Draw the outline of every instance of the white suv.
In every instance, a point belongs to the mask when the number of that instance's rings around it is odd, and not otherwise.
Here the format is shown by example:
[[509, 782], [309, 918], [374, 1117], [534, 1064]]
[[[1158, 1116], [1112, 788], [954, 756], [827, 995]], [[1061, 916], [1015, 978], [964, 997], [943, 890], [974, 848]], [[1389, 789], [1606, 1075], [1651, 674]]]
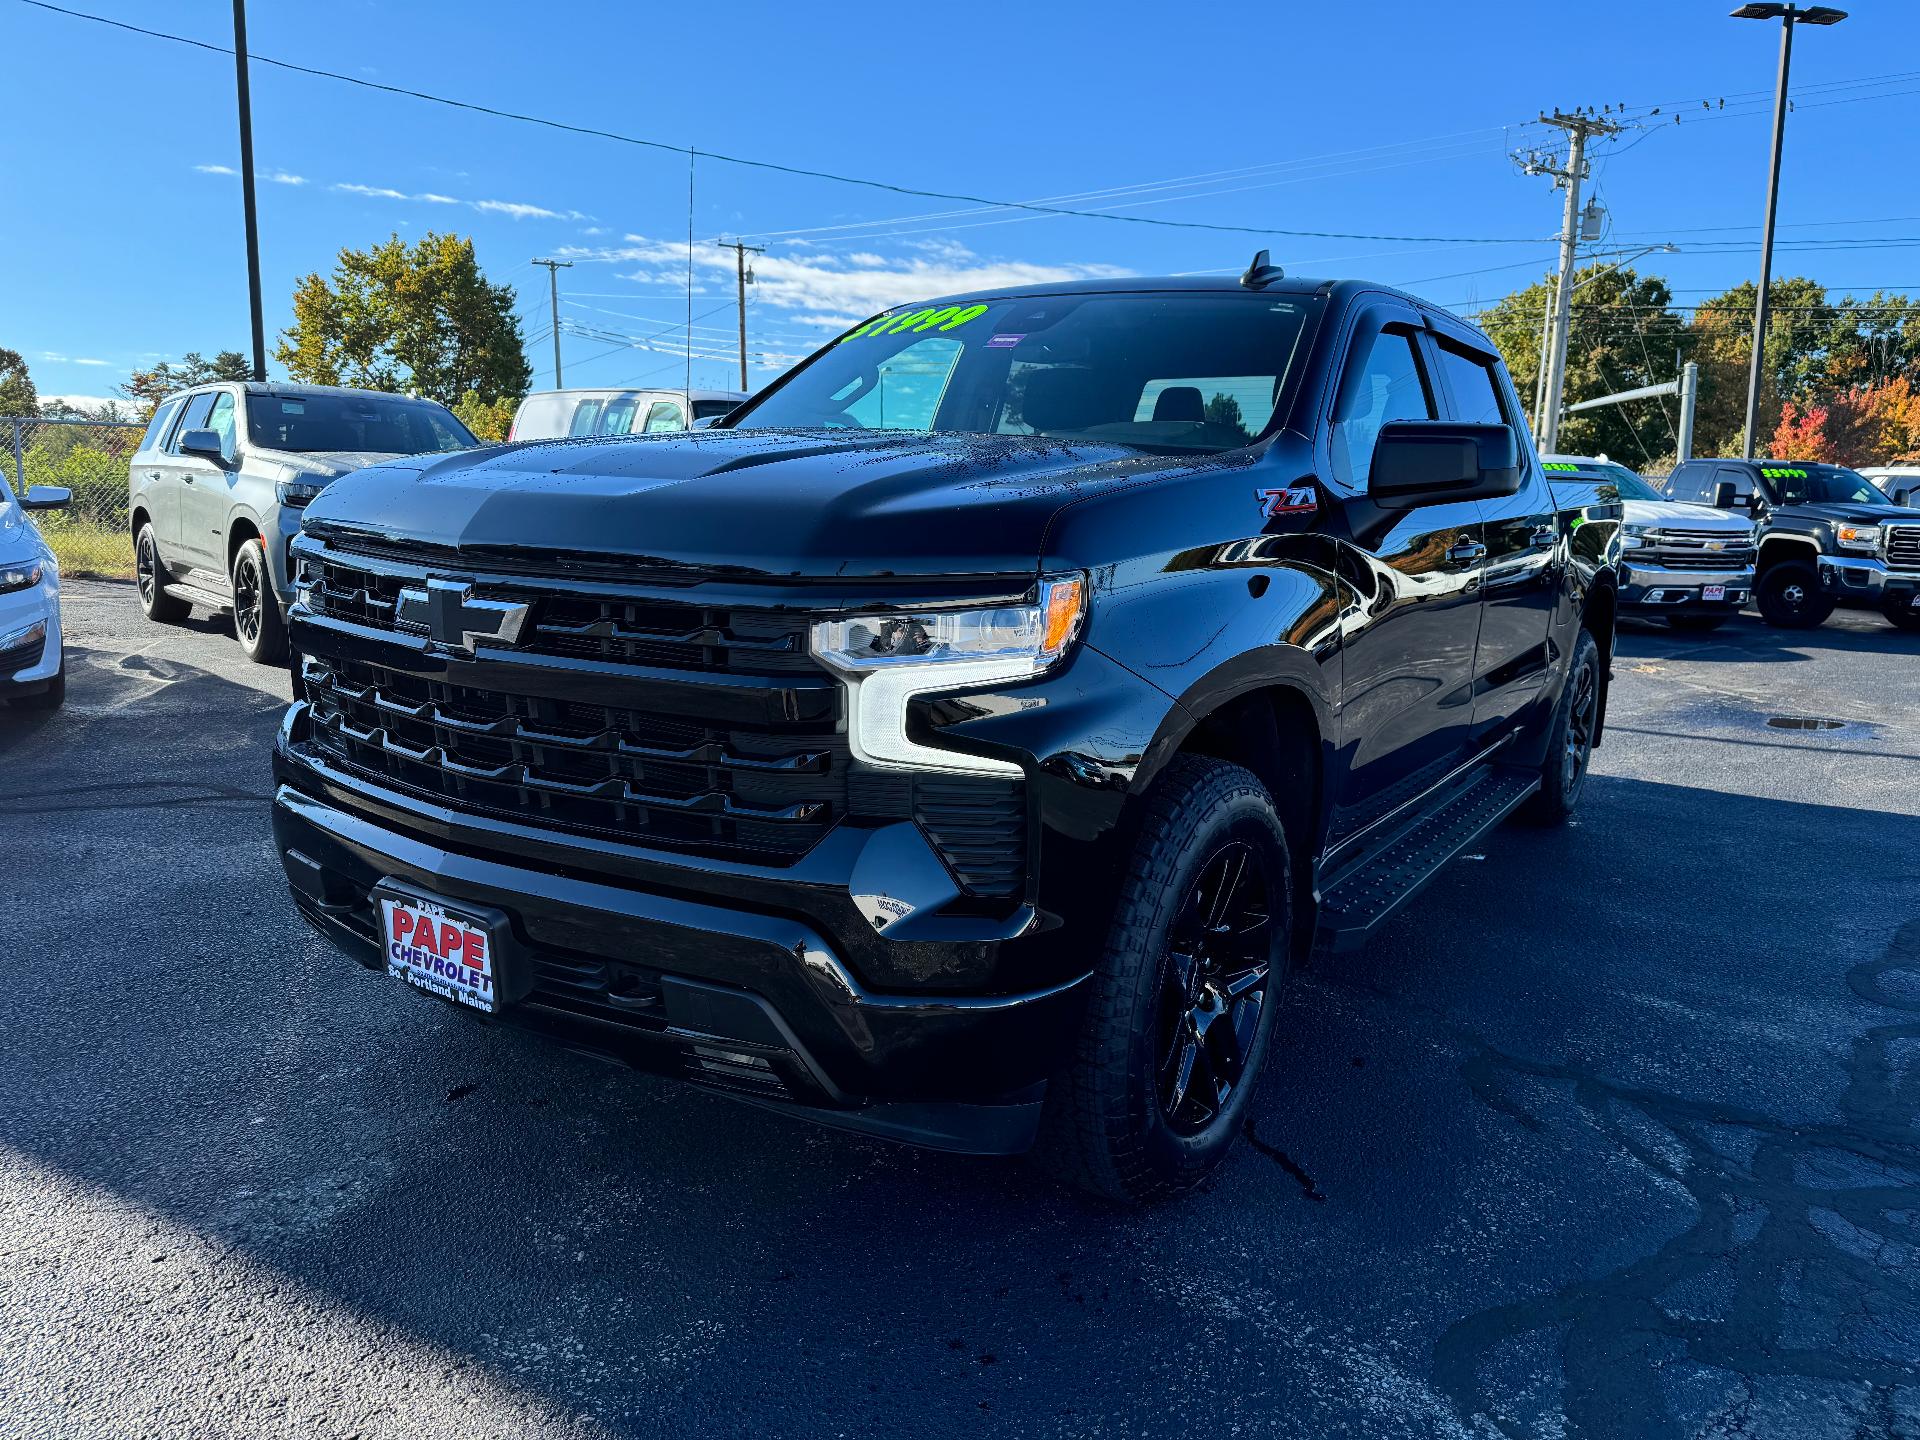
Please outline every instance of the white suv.
[[59, 487], [29, 486], [16, 498], [4, 474], [0, 472], [0, 699], [38, 708], [54, 708], [64, 700], [65, 678], [59, 599], [59, 569], [53, 553], [25, 511], [66, 506], [71, 492]]

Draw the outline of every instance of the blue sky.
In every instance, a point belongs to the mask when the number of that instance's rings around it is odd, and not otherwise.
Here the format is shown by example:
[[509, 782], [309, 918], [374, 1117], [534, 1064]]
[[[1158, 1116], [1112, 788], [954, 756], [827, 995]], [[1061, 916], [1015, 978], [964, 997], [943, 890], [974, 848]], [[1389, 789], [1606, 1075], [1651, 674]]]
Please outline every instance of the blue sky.
[[[1237, 271], [1262, 243], [1295, 274], [1365, 275], [1471, 309], [1550, 267], [1560, 203], [1548, 180], [1520, 175], [1508, 152], [1550, 138], [1532, 119], [1552, 106], [1623, 105], [1639, 120], [1594, 167], [1612, 248], [1673, 241], [1684, 253], [1643, 261], [1692, 302], [1755, 273], [1778, 25], [1729, 20], [1730, 0], [1434, 3], [1388, 0], [1321, 6], [1033, 3], [656, 6], [371, 0], [255, 0], [248, 13], [254, 53], [676, 145], [995, 199], [1039, 200], [1157, 219], [1445, 240], [1271, 238], [987, 209], [699, 159], [694, 168], [694, 383], [733, 384], [733, 262], [710, 242], [737, 233], [766, 246], [749, 310], [756, 385], [852, 316], [940, 291], [1111, 272]], [[137, 364], [248, 343], [231, 59], [0, 0], [7, 123], [0, 143], [0, 344], [25, 353], [43, 395], [105, 396]], [[684, 367], [688, 214], [687, 156], [557, 132], [256, 65], [253, 92], [269, 346], [299, 276], [329, 267], [338, 249], [437, 229], [472, 234], [488, 274], [517, 288], [537, 386], [552, 383], [545, 274], [530, 258], [564, 255], [562, 325], [569, 384], [676, 383]], [[1809, 273], [1835, 291], [1920, 290], [1920, 197], [1912, 193], [1914, 116], [1920, 103], [1920, 4], [1858, 0], [1847, 23], [1798, 35], [1775, 274]], [[230, 44], [226, 0], [72, 0], [74, 8]]]

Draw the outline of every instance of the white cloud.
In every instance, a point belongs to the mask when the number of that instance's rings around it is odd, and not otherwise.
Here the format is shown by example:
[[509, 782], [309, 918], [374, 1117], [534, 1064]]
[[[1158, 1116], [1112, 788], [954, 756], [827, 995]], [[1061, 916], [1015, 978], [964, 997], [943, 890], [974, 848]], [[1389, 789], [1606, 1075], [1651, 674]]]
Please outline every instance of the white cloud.
[[[792, 319], [864, 317], [893, 306], [945, 294], [1129, 274], [1119, 267], [1085, 264], [1043, 264], [985, 258], [949, 241], [937, 251], [890, 259], [868, 252], [839, 257], [810, 254], [799, 256], [762, 255], [756, 259], [754, 296], [761, 304], [789, 312]], [[639, 268], [620, 275], [644, 283], [678, 285], [684, 283], [687, 254], [685, 243], [629, 234], [627, 245], [607, 247], [563, 247], [559, 253], [566, 258], [614, 263], [634, 262]], [[693, 261], [697, 276], [731, 285], [735, 261], [732, 253], [713, 246], [696, 246]]]
[[95, 358], [75, 358], [72, 363], [83, 366], [102, 367], [109, 365], [113, 362]]
[[282, 171], [272, 171], [258, 177], [274, 183], [291, 186], [301, 186], [308, 183], [306, 177], [288, 172]]
[[235, 176], [239, 173], [232, 167], [221, 164], [197, 164], [192, 168], [199, 173], [221, 176]]
[[433, 192], [423, 192], [418, 194], [413, 198], [429, 203], [447, 205], [455, 205], [461, 203], [457, 198]]
[[336, 192], [352, 194], [373, 198], [404, 200], [410, 198], [406, 193], [391, 188], [370, 186], [352, 182], [336, 182], [329, 187]]
[[558, 211], [536, 205], [520, 202], [493, 200], [469, 201], [473, 208], [482, 212], [504, 214], [517, 220], [528, 218], [582, 220], [591, 218], [576, 210]]

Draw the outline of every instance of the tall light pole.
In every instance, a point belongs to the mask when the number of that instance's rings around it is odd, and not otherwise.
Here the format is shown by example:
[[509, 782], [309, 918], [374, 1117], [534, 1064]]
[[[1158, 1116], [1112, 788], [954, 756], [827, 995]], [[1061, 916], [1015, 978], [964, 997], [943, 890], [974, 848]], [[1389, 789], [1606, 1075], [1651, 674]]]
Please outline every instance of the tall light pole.
[[734, 250], [736, 257], [740, 389], [744, 392], [749, 389], [746, 306], [746, 286], [755, 281], [746, 259], [747, 254], [763, 254], [765, 247], [750, 247], [740, 241], [730, 242], [717, 242], [721, 248]]
[[244, 0], [233, 0], [234, 46], [240, 150], [240, 162], [250, 299], [253, 379], [262, 382], [266, 380], [264, 334], [250, 106], [249, 67]]
[[555, 389], [564, 389], [561, 352], [561, 333], [559, 323], [557, 293], [557, 268], [572, 268], [573, 262], [548, 259], [535, 259], [530, 262], [537, 266], [543, 266], [549, 269], [550, 283], [550, 314], [554, 353], [555, 377]]
[[1793, 35], [1795, 24], [1831, 26], [1847, 18], [1847, 12], [1824, 6], [1801, 7], [1790, 3], [1748, 3], [1731, 12], [1731, 17], [1758, 20], [1780, 19], [1782, 26], [1760, 271], [1756, 300], [1755, 319], [1742, 455], [1749, 460], [1754, 457], [1761, 380], [1764, 362], [1771, 266]]

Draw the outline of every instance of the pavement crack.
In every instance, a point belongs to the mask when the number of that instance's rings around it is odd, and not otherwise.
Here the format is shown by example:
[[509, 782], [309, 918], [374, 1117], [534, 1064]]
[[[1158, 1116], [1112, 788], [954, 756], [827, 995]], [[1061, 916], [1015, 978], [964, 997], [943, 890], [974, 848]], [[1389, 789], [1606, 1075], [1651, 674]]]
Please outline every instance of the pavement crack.
[[1257, 1134], [1254, 1121], [1250, 1118], [1243, 1124], [1243, 1133], [1255, 1150], [1275, 1162], [1299, 1184], [1305, 1197], [1311, 1201], [1323, 1203], [1328, 1199], [1307, 1171], [1281, 1149], [1261, 1139]]

